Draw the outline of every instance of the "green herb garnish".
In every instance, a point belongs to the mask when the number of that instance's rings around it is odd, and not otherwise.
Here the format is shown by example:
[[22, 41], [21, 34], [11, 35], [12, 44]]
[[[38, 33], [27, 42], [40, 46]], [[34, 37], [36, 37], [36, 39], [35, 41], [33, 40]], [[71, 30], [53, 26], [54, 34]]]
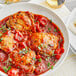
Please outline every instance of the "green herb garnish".
[[8, 29], [9, 30], [11, 30], [10, 26]]
[[57, 29], [55, 27], [54, 32], [57, 32]]
[[49, 64], [48, 62], [47, 67], [50, 68], [50, 63]]
[[53, 69], [53, 65], [52, 64], [51, 69]]
[[49, 57], [47, 57], [46, 60], [47, 61], [51, 58]]
[[45, 45], [44, 48], [47, 48], [47, 45]]
[[2, 37], [0, 40], [0, 43], [3, 39]]
[[49, 31], [51, 31], [51, 28], [48, 28]]
[[10, 59], [9, 57], [9, 61], [12, 61], [11, 57]]
[[9, 71], [11, 68], [11, 66], [9, 66], [8, 69]]
[[6, 74], [8, 70], [4, 65], [3, 68], [5, 72]]
[[50, 20], [50, 23], [52, 23], [52, 20]]
[[25, 53], [26, 55], [28, 51], [26, 49]]
[[4, 66], [3, 67], [4, 70], [7, 74], [7, 71], [11, 69], [11, 66], [8, 66], [8, 68]]
[[41, 46], [39, 44], [38, 49], [41, 50]]
[[35, 61], [36, 61], [36, 58], [31, 58]]
[[0, 37], [4, 34], [0, 33]]
[[39, 58], [39, 62], [43, 61], [41, 60], [43, 59]]

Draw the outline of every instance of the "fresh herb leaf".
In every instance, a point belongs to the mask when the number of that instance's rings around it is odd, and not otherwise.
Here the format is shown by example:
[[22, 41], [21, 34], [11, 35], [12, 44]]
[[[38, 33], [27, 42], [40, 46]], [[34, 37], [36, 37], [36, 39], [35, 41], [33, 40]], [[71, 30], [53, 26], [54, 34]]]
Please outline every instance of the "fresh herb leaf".
[[52, 64], [51, 69], [53, 69], [53, 65]]
[[44, 48], [47, 48], [47, 45], [45, 45]]
[[30, 51], [31, 51], [30, 47], [29, 50]]
[[31, 58], [35, 61], [36, 61], [36, 58]]
[[25, 53], [26, 54], [29, 52], [26, 50]]
[[52, 23], [52, 20], [50, 20], [50, 23]]
[[57, 32], [57, 29], [55, 27], [54, 32]]
[[10, 59], [9, 57], [9, 61], [12, 61], [11, 57]]
[[8, 69], [9, 71], [11, 68], [11, 66], [9, 66]]
[[48, 28], [49, 31], [51, 31], [51, 28]]
[[39, 62], [43, 61], [41, 60], [43, 59], [39, 58]]
[[3, 39], [2, 37], [0, 40], [0, 43]]
[[0, 37], [4, 34], [0, 33]]
[[47, 67], [50, 68], [50, 63], [48, 61]]
[[19, 51], [19, 54], [22, 54], [22, 51]]
[[60, 42], [58, 43], [60, 43], [64, 40], [62, 39], [58, 41]]
[[17, 66], [17, 68], [20, 68], [20, 66]]
[[41, 50], [41, 48], [42, 47], [38, 46], [38, 49]]
[[25, 47], [24, 49], [21, 50], [24, 51], [25, 51]]
[[4, 65], [3, 68], [5, 72], [6, 74], [8, 70]]
[[11, 30], [10, 26], [8, 29], [9, 30]]
[[24, 48], [27, 49], [27, 47]]

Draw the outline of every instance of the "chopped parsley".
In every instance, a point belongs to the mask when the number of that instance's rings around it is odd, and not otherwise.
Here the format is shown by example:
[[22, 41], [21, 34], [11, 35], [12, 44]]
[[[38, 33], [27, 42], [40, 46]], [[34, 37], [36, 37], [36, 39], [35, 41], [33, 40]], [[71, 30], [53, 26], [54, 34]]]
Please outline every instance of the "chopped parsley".
[[30, 47], [29, 50], [30, 51], [31, 51]]
[[3, 68], [5, 72], [6, 74], [8, 70], [4, 65]]
[[47, 45], [45, 45], [44, 48], [47, 48]]
[[17, 68], [20, 68], [20, 66], [17, 66]]
[[43, 59], [39, 58], [39, 62], [43, 61], [41, 60]]
[[39, 44], [38, 49], [41, 50], [42, 45], [40, 45]]
[[10, 26], [8, 29], [9, 30], [11, 30]]
[[62, 39], [58, 41], [60, 42], [58, 43], [60, 43], [64, 40]]
[[3, 39], [2, 37], [0, 40], [0, 43]]
[[25, 53], [26, 54], [29, 52], [26, 50]]
[[8, 66], [8, 68], [4, 66], [3, 67], [4, 70], [7, 74], [7, 71], [11, 69], [11, 66]]
[[52, 20], [50, 20], [50, 23], [52, 23]]
[[53, 65], [52, 64], [51, 69], [53, 69]]
[[0, 33], [0, 37], [4, 34]]
[[57, 55], [55, 54], [54, 53], [55, 50], [52, 51], [52, 56], [53, 56]]
[[36, 58], [31, 58], [35, 61], [36, 61]]
[[48, 61], [47, 67], [50, 68], [50, 63]]
[[4, 34], [6, 31], [6, 25], [1, 25], [0, 31], [1, 30]]
[[47, 61], [51, 58], [49, 57], [47, 57], [46, 60]]
[[51, 31], [51, 28], [48, 28], [49, 31]]
[[19, 54], [27, 54], [28, 52], [27, 47], [19, 51]]
[[11, 66], [9, 66], [8, 69], [9, 71], [11, 68]]
[[54, 32], [57, 32], [57, 29], [55, 27]]
[[11, 57], [10, 59], [9, 57], [9, 61], [12, 61]]

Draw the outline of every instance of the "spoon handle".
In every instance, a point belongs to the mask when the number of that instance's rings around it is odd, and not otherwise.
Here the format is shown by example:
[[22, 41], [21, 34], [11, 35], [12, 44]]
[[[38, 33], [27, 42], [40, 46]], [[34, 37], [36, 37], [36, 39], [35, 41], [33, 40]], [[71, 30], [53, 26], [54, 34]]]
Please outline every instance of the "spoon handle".
[[73, 53], [76, 54], [76, 50], [70, 43], [70, 48], [71, 48]]

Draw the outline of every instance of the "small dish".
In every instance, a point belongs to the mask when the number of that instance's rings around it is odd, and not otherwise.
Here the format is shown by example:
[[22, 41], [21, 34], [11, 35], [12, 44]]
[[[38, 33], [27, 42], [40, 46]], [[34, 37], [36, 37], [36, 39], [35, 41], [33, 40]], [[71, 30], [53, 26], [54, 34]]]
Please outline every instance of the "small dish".
[[[75, 8], [70, 15], [66, 24], [68, 28], [69, 35], [70, 43], [72, 47], [71, 47], [73, 51], [76, 55], [76, 34], [75, 33], [76, 31], [74, 31], [75, 29], [73, 26], [74, 21], [75, 23], [76, 17], [76, 8]], [[73, 50], [73, 49], [74, 49], [75, 50]]]

